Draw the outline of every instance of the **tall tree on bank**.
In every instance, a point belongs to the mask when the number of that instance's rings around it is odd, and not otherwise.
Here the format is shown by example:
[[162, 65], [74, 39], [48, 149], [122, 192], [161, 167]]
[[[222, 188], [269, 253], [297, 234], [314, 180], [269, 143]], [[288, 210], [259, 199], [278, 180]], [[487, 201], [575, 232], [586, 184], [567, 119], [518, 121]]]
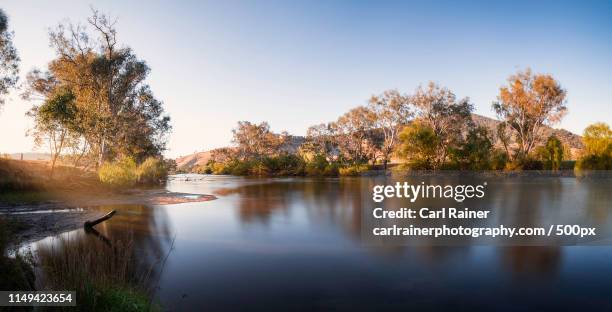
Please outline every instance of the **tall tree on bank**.
[[70, 145], [74, 145], [78, 138], [80, 132], [76, 123], [76, 107], [74, 103], [75, 96], [69, 90], [57, 90], [57, 93], [49, 96], [42, 105], [33, 107], [27, 114], [33, 117], [35, 122], [34, 127], [30, 132], [33, 136], [35, 140], [35, 144], [38, 146], [48, 143], [51, 155], [51, 164], [50, 177], [53, 177], [53, 175], [56, 163], [63, 150]]
[[446, 161], [451, 148], [457, 148], [462, 141], [467, 132], [475, 126], [470, 115], [474, 108], [467, 98], [457, 100], [455, 94], [446, 87], [442, 87], [432, 81], [425, 88], [421, 86], [416, 91], [411, 100], [417, 111], [417, 119], [425, 126], [429, 126], [437, 139], [432, 158], [432, 165], [435, 170]]
[[366, 150], [368, 143], [372, 141], [370, 135], [375, 125], [376, 117], [373, 111], [363, 106], [359, 106], [350, 110], [338, 118], [336, 122], [332, 123], [338, 148], [346, 159], [358, 163], [367, 162]]
[[243, 160], [256, 158], [260, 159], [265, 156], [269, 156], [277, 154], [282, 143], [281, 137], [275, 134], [270, 130], [270, 125], [266, 122], [262, 122], [259, 124], [252, 123], [248, 121], [239, 121], [237, 127], [232, 130], [233, 136], [233, 143], [236, 144], [239, 158]]
[[[516, 139], [517, 146], [512, 154], [508, 151], [508, 157], [514, 160], [523, 160], [535, 146], [538, 140], [542, 127], [557, 124], [563, 117], [567, 110], [565, 103], [566, 91], [551, 75], [543, 74], [534, 74], [531, 70], [527, 69], [509, 77], [507, 86], [501, 87], [497, 102], [492, 105], [503, 126], [509, 129]], [[505, 133], [506, 129], [499, 129], [500, 133]]]
[[413, 115], [411, 108], [410, 97], [402, 94], [396, 90], [388, 90], [379, 95], [372, 96], [369, 102], [369, 107], [374, 115], [374, 127], [380, 129], [383, 133], [384, 138], [380, 148], [384, 169], [387, 169], [387, 165], [393, 152], [399, 141], [399, 134], [402, 129], [410, 120]]
[[9, 31], [8, 22], [8, 18], [4, 11], [0, 8], [0, 109], [5, 101], [4, 96], [16, 85], [18, 80], [19, 66], [20, 59], [16, 49], [13, 44], [13, 32]]
[[61, 24], [50, 32], [50, 42], [56, 53], [56, 58], [49, 63], [46, 71], [34, 70], [28, 76], [28, 87], [23, 97], [27, 99], [38, 98], [48, 102], [50, 95], [55, 94], [57, 89], [69, 90], [74, 96], [76, 111], [74, 115], [82, 140], [86, 141], [89, 152], [98, 166], [109, 160], [124, 156], [129, 156], [141, 160], [149, 156], [159, 156], [165, 148], [166, 136], [171, 129], [169, 117], [165, 115], [162, 103], [156, 99], [145, 80], [150, 70], [143, 60], [139, 59], [128, 46], [119, 46], [115, 26], [116, 22], [94, 10], [92, 15], [87, 21], [87, 26], [70, 24]]

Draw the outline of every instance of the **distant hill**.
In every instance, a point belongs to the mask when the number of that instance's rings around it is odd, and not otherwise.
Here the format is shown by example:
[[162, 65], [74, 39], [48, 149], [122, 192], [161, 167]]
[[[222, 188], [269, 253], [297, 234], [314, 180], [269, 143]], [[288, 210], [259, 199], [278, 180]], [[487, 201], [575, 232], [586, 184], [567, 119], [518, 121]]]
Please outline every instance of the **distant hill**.
[[[570, 147], [572, 156], [576, 157], [577, 154], [583, 147], [581, 136], [570, 132], [564, 129], [556, 129], [548, 127], [545, 127], [540, 135], [542, 143], [551, 135], [553, 134], [558, 137], [563, 144]], [[205, 165], [211, 157], [211, 151], [204, 151], [176, 158], [177, 168], [184, 170], [189, 171], [198, 166]], [[472, 114], [472, 118], [477, 125], [486, 127], [493, 136], [497, 132], [497, 127], [500, 121], [487, 117], [475, 114]], [[289, 145], [290, 152], [296, 150], [305, 139], [304, 137], [296, 136], [292, 136], [292, 144]], [[495, 144], [496, 146], [501, 147], [501, 142], [498, 140]]]
[[175, 159], [178, 169], [186, 170], [188, 171], [197, 166], [205, 165], [209, 160], [211, 155], [211, 151], [202, 151], [204, 152], [199, 152], [192, 154], [180, 157]]
[[23, 156], [23, 160], [44, 160], [46, 161], [51, 159], [51, 155], [48, 153], [42, 153], [29, 152], [25, 153], [9, 153], [8, 156], [11, 159], [21, 160]]
[[[548, 137], [554, 134], [563, 144], [570, 147], [571, 153], [574, 158], [580, 150], [584, 148], [581, 136], [568, 131], [564, 129], [556, 129], [548, 127], [544, 127], [540, 135], [540, 140], [539, 144], [544, 144]], [[487, 128], [491, 134], [495, 134], [500, 121], [487, 117], [475, 114], [472, 114], [472, 118], [477, 125], [483, 126]], [[496, 146], [501, 147], [502, 145], [499, 139], [495, 144]]]

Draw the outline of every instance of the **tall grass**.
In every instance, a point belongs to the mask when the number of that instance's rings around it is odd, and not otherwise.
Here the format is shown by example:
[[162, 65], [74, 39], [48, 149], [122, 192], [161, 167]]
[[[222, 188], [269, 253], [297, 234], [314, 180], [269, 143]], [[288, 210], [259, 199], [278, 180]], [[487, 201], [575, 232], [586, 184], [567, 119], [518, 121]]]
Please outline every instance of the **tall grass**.
[[133, 235], [129, 234], [122, 238], [103, 241], [95, 237], [75, 238], [58, 238], [58, 243], [43, 246], [38, 251], [37, 256], [43, 275], [41, 283], [43, 289], [55, 290], [59, 289], [76, 290], [77, 294], [77, 309], [83, 311], [144, 311], [159, 310], [158, 306], [151, 304], [151, 298], [153, 293], [152, 272], [159, 261], [148, 264], [140, 259], [134, 247], [134, 240]]
[[134, 160], [126, 157], [116, 162], [112, 163], [106, 163], [100, 168], [98, 173], [100, 181], [105, 184], [116, 187], [129, 187], [134, 185], [137, 181], [137, 166]]
[[160, 159], [152, 157], [148, 158], [139, 165], [131, 158], [127, 157], [114, 162], [105, 164], [99, 169], [98, 173], [100, 181], [108, 186], [121, 188], [122, 187], [130, 187], [139, 184], [147, 185], [159, 183], [167, 177], [168, 171], [163, 161]]
[[138, 182], [142, 184], [153, 184], [158, 183], [166, 178], [168, 174], [168, 171], [163, 161], [157, 158], [149, 157], [143, 162], [138, 166], [137, 171]]

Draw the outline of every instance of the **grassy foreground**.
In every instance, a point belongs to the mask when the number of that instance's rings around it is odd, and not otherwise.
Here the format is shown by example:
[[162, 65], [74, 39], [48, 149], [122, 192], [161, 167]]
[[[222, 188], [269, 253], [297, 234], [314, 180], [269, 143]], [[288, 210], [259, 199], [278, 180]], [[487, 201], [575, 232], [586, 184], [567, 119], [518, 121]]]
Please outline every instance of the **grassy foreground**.
[[[153, 294], [151, 285], [150, 272], [154, 269], [153, 264], [143, 264], [134, 247], [133, 237], [129, 236], [114, 239], [104, 242], [95, 237], [88, 235], [83, 239], [60, 238], [56, 245], [40, 247], [35, 254], [30, 253], [20, 254], [14, 250], [20, 243], [15, 236], [25, 225], [0, 215], [0, 290], [77, 290], [77, 307], [65, 307], [67, 311], [157, 311], [162, 309], [157, 305], [152, 303]], [[35, 161], [20, 161], [0, 158], [0, 206], [14, 206], [35, 204], [52, 200], [63, 201], [74, 200], [81, 197], [102, 197], [125, 190], [103, 183], [96, 172], [61, 166], [56, 167], [51, 178], [49, 165], [45, 162]]]

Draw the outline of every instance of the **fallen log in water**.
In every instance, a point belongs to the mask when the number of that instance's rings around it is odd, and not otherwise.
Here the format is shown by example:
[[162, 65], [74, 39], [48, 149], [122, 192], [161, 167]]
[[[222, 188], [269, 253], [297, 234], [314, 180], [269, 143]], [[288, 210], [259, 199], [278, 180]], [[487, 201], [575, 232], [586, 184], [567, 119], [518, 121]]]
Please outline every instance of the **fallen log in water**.
[[111, 211], [102, 217], [91, 221], [87, 221], [84, 223], [84, 227], [87, 228], [92, 228], [92, 227], [113, 217], [116, 212], [117, 211], [113, 210]]

